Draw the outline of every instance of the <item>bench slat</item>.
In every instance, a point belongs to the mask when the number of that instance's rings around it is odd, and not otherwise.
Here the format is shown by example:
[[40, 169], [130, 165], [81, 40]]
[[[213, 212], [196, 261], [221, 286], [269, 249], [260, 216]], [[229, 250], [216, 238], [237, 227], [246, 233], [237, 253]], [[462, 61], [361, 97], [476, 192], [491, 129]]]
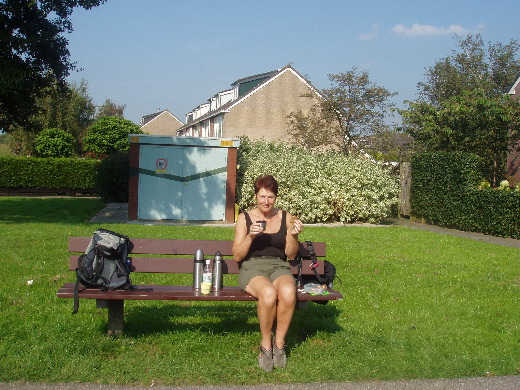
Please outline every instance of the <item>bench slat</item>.
[[[119, 300], [162, 300], [207, 301], [256, 301], [256, 298], [243, 291], [237, 286], [226, 286], [216, 292], [212, 292], [208, 295], [204, 295], [198, 290], [193, 290], [191, 286], [142, 285], [137, 285], [135, 289], [128, 290], [102, 291], [98, 289], [88, 288], [83, 287], [78, 294], [79, 298]], [[342, 298], [342, 294], [334, 290], [329, 290], [329, 295], [312, 295], [304, 293], [298, 293], [298, 301], [337, 300]], [[74, 283], [66, 283], [57, 293], [57, 298], [73, 298], [74, 292]]]
[[[212, 257], [219, 250], [223, 256], [233, 256], [231, 252], [233, 241], [209, 240], [186, 240], [164, 239], [143, 239], [137, 238], [130, 240], [132, 248], [131, 253], [136, 254], [167, 255], [189, 255], [193, 256], [198, 249], [202, 249], [204, 253], [205, 257]], [[69, 237], [68, 252], [83, 253], [86, 249], [90, 240], [90, 237]], [[326, 257], [326, 244], [323, 242], [315, 242], [314, 247], [317, 257]], [[304, 243], [300, 243], [300, 251], [303, 257], [308, 256], [308, 252]]]
[[[149, 273], [179, 273], [188, 274], [193, 273], [193, 258], [153, 257], [143, 257], [131, 256], [132, 268], [132, 272]], [[241, 265], [232, 259], [224, 259], [223, 268], [223, 274], [238, 274]], [[302, 267], [302, 274], [312, 276], [313, 272], [310, 268], [311, 260], [303, 260]], [[71, 255], [69, 259], [69, 271], [74, 271], [77, 267], [79, 255]], [[291, 271], [294, 275], [298, 274], [297, 262], [293, 260], [289, 260], [291, 267]], [[324, 273], [324, 261], [318, 261], [317, 271], [320, 275]]]

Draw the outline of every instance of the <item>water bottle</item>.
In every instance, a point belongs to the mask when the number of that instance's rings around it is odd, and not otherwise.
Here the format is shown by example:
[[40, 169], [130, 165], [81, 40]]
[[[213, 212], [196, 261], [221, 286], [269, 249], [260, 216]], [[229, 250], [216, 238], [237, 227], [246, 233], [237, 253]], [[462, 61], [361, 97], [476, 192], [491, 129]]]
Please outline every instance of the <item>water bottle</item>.
[[222, 274], [223, 259], [221, 254], [220, 251], [217, 251], [214, 258], [213, 273], [213, 282], [212, 287], [213, 291], [217, 291], [221, 289], [223, 285], [223, 272]]
[[202, 282], [211, 284], [213, 279], [213, 271], [210, 259], [206, 259], [202, 277]]
[[193, 282], [193, 288], [196, 289], [200, 289], [200, 285], [202, 280], [203, 269], [204, 263], [204, 255], [202, 250], [198, 249], [195, 254], [194, 257], [194, 261]]

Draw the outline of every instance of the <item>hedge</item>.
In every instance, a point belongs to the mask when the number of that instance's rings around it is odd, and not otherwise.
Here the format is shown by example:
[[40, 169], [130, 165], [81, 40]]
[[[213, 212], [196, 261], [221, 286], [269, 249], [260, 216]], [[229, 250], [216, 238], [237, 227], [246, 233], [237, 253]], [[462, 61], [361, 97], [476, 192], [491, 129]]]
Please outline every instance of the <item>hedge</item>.
[[477, 156], [469, 153], [429, 152], [412, 156], [411, 209], [412, 217], [426, 220], [426, 222], [445, 227], [466, 231], [479, 232], [496, 236], [520, 238], [520, 191], [510, 191], [495, 189], [479, 189], [479, 185], [482, 180], [483, 165], [481, 159]]
[[82, 190], [92, 190], [96, 187], [94, 180], [100, 161], [87, 159], [65, 158], [43, 158], [2, 156], [0, 159], [0, 187], [11, 189], [24, 188], [61, 189]]

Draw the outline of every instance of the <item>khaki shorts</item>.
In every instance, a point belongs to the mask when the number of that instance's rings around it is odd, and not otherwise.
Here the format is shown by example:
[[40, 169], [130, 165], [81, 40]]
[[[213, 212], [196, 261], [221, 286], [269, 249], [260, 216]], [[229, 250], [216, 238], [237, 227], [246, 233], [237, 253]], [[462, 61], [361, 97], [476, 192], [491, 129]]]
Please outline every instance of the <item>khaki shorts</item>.
[[288, 262], [276, 257], [253, 257], [244, 261], [240, 270], [238, 278], [238, 283], [240, 288], [245, 291], [248, 284], [255, 276], [264, 276], [273, 282], [279, 277], [285, 275], [293, 276], [290, 270], [290, 265]]

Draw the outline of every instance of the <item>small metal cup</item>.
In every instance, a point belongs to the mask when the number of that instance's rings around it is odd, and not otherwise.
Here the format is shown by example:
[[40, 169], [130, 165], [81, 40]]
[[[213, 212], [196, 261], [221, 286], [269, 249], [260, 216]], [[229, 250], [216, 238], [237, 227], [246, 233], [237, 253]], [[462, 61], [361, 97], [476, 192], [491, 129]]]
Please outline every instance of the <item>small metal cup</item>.
[[266, 226], [266, 221], [264, 220], [260, 220], [262, 221], [256, 221], [259, 225], [260, 223], [260, 226], [263, 232], [264, 230], [265, 232]]

